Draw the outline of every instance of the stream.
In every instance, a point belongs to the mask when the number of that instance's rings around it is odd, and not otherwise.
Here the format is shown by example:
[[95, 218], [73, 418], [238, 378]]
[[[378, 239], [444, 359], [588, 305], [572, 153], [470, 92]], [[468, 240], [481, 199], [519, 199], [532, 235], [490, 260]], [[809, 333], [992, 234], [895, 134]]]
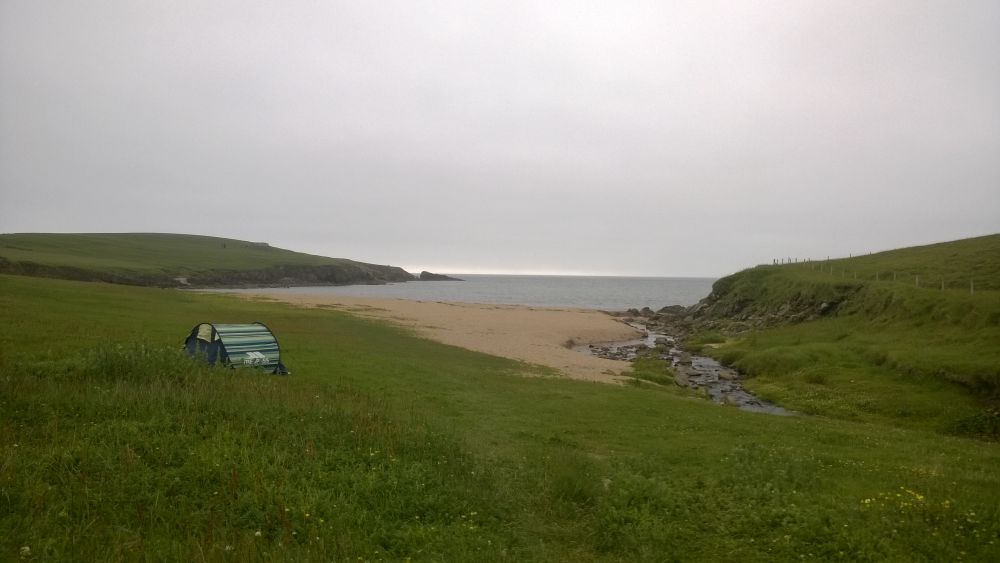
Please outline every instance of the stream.
[[575, 350], [608, 359], [623, 361], [633, 361], [638, 355], [640, 350], [654, 349], [660, 344], [667, 346], [667, 352], [658, 354], [659, 359], [670, 362], [677, 374], [675, 379], [678, 385], [698, 390], [704, 390], [709, 398], [716, 403], [734, 405], [743, 410], [786, 416], [795, 414], [793, 412], [755, 397], [743, 388], [740, 375], [736, 370], [723, 366], [712, 358], [689, 354], [676, 346], [676, 341], [672, 336], [650, 331], [645, 325], [634, 323], [628, 324], [644, 333], [644, 338], [618, 342], [576, 346]]

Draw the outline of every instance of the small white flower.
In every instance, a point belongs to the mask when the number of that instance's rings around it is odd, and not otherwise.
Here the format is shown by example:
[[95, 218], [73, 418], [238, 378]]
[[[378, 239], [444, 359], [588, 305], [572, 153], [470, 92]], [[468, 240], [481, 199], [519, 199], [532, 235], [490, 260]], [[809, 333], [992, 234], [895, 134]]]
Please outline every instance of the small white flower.
[[22, 558], [30, 557], [31, 554], [31, 550], [29, 546], [24, 546], [20, 548], [20, 554]]
[[255, 537], [260, 537], [262, 536], [262, 532], [259, 530], [254, 533]]
[[232, 545], [227, 545], [225, 546], [225, 550], [226, 552], [230, 552], [234, 549]]

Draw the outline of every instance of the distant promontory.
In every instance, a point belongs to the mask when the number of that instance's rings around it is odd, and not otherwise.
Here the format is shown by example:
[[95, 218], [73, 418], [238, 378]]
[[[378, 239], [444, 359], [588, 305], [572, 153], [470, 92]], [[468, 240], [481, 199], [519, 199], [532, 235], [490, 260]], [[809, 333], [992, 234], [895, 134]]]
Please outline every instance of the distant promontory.
[[77, 234], [24, 233], [0, 235], [0, 273], [145, 286], [176, 287], [254, 287], [373, 284], [414, 281], [418, 278], [399, 267], [371, 264], [345, 259], [311, 255], [278, 248], [265, 243], [195, 235], [155, 233], [83, 233]]
[[442, 274], [437, 274], [426, 271], [422, 271], [420, 274], [418, 279], [421, 281], [466, 281], [459, 278], [449, 276]]

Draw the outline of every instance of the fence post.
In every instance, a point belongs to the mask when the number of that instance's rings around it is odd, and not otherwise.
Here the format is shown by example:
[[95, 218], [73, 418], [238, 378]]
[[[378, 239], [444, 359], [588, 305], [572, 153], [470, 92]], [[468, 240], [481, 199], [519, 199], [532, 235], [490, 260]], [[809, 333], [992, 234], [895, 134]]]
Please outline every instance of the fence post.
[[919, 275], [915, 275], [915, 286], [918, 287], [919, 287]]

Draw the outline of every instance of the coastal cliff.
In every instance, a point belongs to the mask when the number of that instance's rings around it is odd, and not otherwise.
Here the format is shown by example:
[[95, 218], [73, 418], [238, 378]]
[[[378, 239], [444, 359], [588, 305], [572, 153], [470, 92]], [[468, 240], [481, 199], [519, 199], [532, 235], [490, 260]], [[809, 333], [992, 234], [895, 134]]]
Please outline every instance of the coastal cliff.
[[261, 287], [270, 286], [374, 284], [411, 281], [418, 279], [399, 267], [305, 254], [270, 246], [266, 243], [192, 235], [148, 233], [80, 234], [31, 233], [0, 235], [0, 273], [132, 285], [164, 287]]

